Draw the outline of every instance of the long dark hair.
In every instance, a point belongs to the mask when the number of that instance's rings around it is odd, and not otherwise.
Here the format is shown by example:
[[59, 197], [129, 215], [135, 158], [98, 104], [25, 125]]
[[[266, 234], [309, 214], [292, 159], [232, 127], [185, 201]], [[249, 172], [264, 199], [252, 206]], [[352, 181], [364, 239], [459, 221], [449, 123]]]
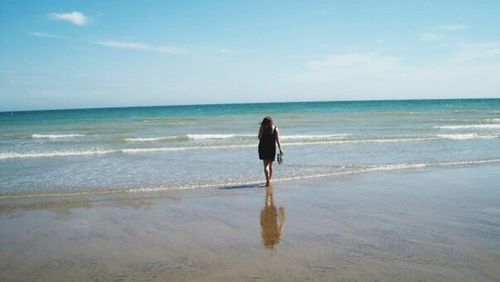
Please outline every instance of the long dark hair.
[[264, 132], [271, 133], [273, 124], [273, 120], [270, 116], [266, 116], [262, 121], [261, 124], [261, 128], [262, 132]]

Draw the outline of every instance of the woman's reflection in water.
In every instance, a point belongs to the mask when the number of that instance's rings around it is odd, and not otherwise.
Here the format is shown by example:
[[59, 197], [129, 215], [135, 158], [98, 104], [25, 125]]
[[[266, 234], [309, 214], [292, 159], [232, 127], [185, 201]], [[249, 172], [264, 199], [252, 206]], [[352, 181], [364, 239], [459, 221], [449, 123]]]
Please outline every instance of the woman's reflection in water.
[[283, 207], [280, 207], [277, 211], [273, 198], [273, 191], [271, 186], [266, 187], [266, 194], [265, 205], [261, 212], [260, 222], [262, 230], [261, 234], [264, 246], [269, 249], [273, 249], [280, 241], [282, 231], [285, 218], [285, 212]]

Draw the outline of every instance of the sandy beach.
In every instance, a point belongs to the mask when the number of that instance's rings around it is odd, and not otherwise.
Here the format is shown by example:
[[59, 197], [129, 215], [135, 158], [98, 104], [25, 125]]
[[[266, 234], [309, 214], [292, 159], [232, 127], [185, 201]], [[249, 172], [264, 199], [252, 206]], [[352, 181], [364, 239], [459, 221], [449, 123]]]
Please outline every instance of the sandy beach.
[[500, 281], [500, 36], [500, 1], [254, 1], [26, 1], [0, 0], [0, 282], [36, 281]]
[[500, 199], [498, 165], [480, 165], [463, 167], [367, 173], [302, 180], [275, 182], [272, 189], [253, 185], [215, 189], [153, 193], [141, 193], [94, 197], [19, 200], [5, 200], [0, 203], [0, 281], [120, 280], [200, 280], [204, 281], [239, 280], [277, 280], [382, 281], [401, 280], [498, 281], [500, 274]]

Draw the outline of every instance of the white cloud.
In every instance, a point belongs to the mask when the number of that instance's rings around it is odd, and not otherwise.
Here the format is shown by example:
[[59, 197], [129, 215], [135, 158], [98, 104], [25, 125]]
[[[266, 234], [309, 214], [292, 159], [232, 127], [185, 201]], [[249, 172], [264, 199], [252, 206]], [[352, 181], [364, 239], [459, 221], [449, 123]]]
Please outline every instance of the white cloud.
[[129, 41], [122, 41], [111, 40], [107, 41], [98, 41], [92, 43], [111, 48], [128, 49], [132, 49], [136, 50], [162, 53], [173, 54], [183, 54], [187, 52], [187, 50], [183, 48], [167, 46], [154, 46], [147, 44], [139, 42]]
[[460, 63], [476, 61], [482, 61], [487, 60], [491, 61], [500, 60], [500, 42], [477, 42], [479, 43], [474, 43], [460, 44], [459, 48], [453, 58], [453, 61]]
[[378, 74], [390, 71], [398, 65], [399, 59], [397, 57], [380, 55], [375, 53], [344, 53], [340, 54], [331, 54], [321, 59], [315, 60], [310, 60], [305, 63], [305, 67], [311, 78], [320, 79], [335, 79], [336, 77], [356, 74], [361, 75]]
[[144, 50], [148, 50], [149, 46], [145, 44], [136, 42], [120, 41], [101, 41], [97, 42], [93, 42], [96, 44], [108, 47], [117, 48], [131, 49]]
[[445, 25], [434, 28], [437, 30], [452, 32], [453, 31], [460, 31], [467, 30], [471, 27], [469, 25], [465, 24], [455, 24], [451, 25]]
[[351, 99], [348, 97], [333, 97], [327, 98], [323, 97], [335, 93], [344, 93], [341, 95], [350, 95], [347, 93], [355, 93], [360, 96], [366, 95], [385, 87], [381, 84], [389, 76], [393, 76], [400, 69], [399, 64], [400, 59], [393, 56], [382, 55], [374, 53], [339, 53], [331, 54], [320, 59], [312, 60], [307, 60], [304, 64], [304, 70], [296, 73], [289, 73], [278, 76], [278, 81], [288, 84], [287, 88], [292, 89], [290, 92], [292, 98], [294, 94], [298, 98], [304, 95], [312, 96], [308, 99], [315, 100]]
[[152, 51], [161, 52], [159, 53], [176, 54], [183, 54], [187, 52], [188, 51], [184, 48], [174, 47], [166, 46], [162, 46], [164, 47], [152, 47]]
[[88, 23], [88, 19], [83, 13], [74, 11], [73, 12], [65, 13], [52, 13], [48, 15], [49, 19], [56, 20], [66, 21], [71, 23], [75, 25], [82, 26], [86, 25]]
[[470, 29], [470, 26], [466, 24], [452, 24], [448, 25], [439, 26], [431, 28], [430, 28], [428, 32], [423, 33], [419, 36], [421, 41], [430, 42], [437, 41], [445, 38], [448, 33], [462, 31]]
[[223, 55], [234, 55], [236, 52], [236, 50], [229, 48], [213, 48], [212, 50], [217, 53]]
[[439, 34], [434, 32], [428, 32], [421, 34], [420, 39], [422, 41], [429, 42], [436, 41], [442, 38], [443, 37]]
[[68, 37], [64, 36], [53, 34], [42, 32], [32, 32], [28, 33], [28, 35], [36, 37], [53, 38], [58, 38], [63, 39]]
[[311, 12], [314, 14], [323, 15], [328, 13], [328, 11], [326, 10], [315, 10]]
[[396, 97], [415, 98], [464, 97], [498, 97], [500, 65], [500, 43], [482, 43], [457, 46], [452, 54], [443, 62], [438, 64], [416, 65], [404, 64], [403, 60], [397, 57], [372, 53], [341, 53], [331, 54], [321, 59], [305, 61], [302, 71], [281, 75], [279, 81], [285, 84], [290, 90], [289, 97], [302, 97], [307, 94], [308, 99], [330, 100], [361, 99], [384, 99]]

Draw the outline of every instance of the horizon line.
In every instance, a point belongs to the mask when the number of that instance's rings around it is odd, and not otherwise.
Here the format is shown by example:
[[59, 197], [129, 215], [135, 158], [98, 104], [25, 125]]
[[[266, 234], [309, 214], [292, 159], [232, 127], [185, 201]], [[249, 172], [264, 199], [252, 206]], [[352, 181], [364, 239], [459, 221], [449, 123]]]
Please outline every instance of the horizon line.
[[484, 97], [480, 98], [474, 97], [476, 98], [434, 98], [420, 99], [412, 98], [390, 99], [373, 99], [369, 100], [365, 99], [341, 100], [322, 100], [300, 101], [280, 101], [258, 102], [245, 102], [223, 103], [213, 103], [191, 104], [173, 104], [153, 105], [131, 106], [133, 105], [125, 106], [112, 106], [94, 107], [72, 108], [52, 108], [44, 109], [22, 110], [1, 110], [0, 114], [9, 113], [31, 112], [52, 111], [64, 111], [85, 110], [108, 109], [142, 108], [157, 107], [178, 107], [201, 106], [210, 106], [233, 105], [258, 104], [282, 104], [305, 103], [313, 103], [336, 102], [363, 102], [404, 101], [436, 101], [459, 100], [495, 100], [500, 99], [500, 97], [493, 98], [489, 97], [489, 98]]

